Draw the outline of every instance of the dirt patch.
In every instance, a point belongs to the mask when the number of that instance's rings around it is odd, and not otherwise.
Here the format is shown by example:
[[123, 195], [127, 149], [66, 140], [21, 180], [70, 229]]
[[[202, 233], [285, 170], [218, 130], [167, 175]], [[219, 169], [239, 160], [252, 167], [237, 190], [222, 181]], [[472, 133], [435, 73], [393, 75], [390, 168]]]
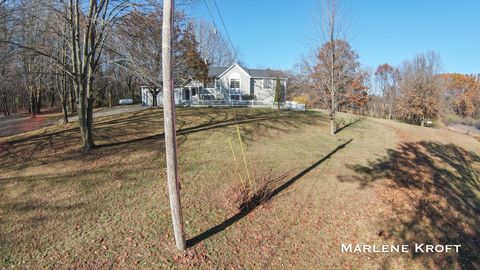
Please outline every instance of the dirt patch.
[[395, 133], [399, 138], [401, 142], [413, 142], [417, 141], [417, 140], [414, 135], [410, 134], [412, 133], [407, 132], [402, 129], [394, 127], [391, 127], [394, 129]]
[[204, 244], [200, 242], [200, 244], [181, 253], [176, 255], [174, 259], [176, 263], [184, 266], [193, 267], [197, 267], [207, 262], [208, 260], [208, 255], [207, 257], [208, 252]]

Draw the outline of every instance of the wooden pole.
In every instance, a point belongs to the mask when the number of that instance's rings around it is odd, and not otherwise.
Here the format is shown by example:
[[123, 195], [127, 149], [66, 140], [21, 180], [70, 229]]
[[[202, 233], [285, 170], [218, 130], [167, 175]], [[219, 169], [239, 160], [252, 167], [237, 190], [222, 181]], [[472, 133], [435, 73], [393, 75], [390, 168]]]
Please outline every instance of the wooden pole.
[[177, 154], [175, 112], [174, 87], [172, 56], [172, 34], [174, 14], [174, 0], [164, 0], [163, 11], [162, 55], [163, 89], [164, 120], [165, 138], [166, 153], [167, 175], [169, 197], [171, 210], [174, 234], [176, 245], [179, 250], [185, 250], [186, 244], [184, 234], [180, 195]]

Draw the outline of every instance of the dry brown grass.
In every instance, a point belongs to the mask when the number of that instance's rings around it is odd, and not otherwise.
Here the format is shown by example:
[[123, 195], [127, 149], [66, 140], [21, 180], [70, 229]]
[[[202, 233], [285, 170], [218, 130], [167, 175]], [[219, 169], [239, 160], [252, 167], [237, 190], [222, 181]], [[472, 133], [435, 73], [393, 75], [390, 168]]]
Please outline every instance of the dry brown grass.
[[[324, 114], [317, 112], [278, 112], [270, 110], [232, 109], [178, 109], [178, 133], [181, 188], [186, 234], [192, 247], [188, 252], [179, 254], [174, 247], [168, 201], [165, 191], [164, 153], [162, 131], [162, 110], [149, 110], [95, 119], [96, 142], [100, 147], [87, 155], [78, 152], [79, 136], [76, 123], [58, 126], [1, 139], [0, 168], [0, 267], [44, 269], [138, 269], [200, 268], [253, 269], [374, 269], [378, 268], [405, 269], [475, 267], [478, 263], [474, 241], [464, 240], [478, 237], [478, 181], [480, 143], [470, 137], [442, 130], [416, 127], [398, 123], [366, 119], [349, 125], [333, 138], [328, 135], [328, 122]], [[466, 248], [464, 253], [442, 258], [411, 255], [346, 254], [338, 252], [341, 242], [378, 244], [422, 239], [422, 234], [432, 241], [462, 240]], [[266, 192], [247, 207], [257, 191], [237, 192], [234, 207], [227, 209], [218, 201], [228, 197], [222, 192], [238, 185], [240, 181], [227, 139], [237, 137], [237, 122], [244, 142], [247, 165], [253, 181], [263, 177], [268, 181]], [[353, 117], [340, 114], [348, 122]]]

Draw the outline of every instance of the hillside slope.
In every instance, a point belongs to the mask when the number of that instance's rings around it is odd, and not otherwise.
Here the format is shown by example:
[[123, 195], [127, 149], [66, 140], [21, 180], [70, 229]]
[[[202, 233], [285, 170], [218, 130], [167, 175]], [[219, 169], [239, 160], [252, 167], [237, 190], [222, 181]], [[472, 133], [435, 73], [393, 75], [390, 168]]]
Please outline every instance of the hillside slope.
[[[178, 134], [182, 200], [187, 237], [192, 248], [186, 255], [178, 254], [173, 245], [168, 202], [165, 185], [162, 111], [148, 110], [100, 118], [95, 121], [96, 143], [100, 146], [88, 155], [78, 152], [79, 133], [75, 123], [64, 126], [55, 126], [6, 138], [0, 141], [0, 267], [17, 266], [24, 268], [163, 268], [178, 267], [270, 269], [287, 268], [330, 269], [337, 268], [390, 268], [394, 269], [443, 268], [474, 268], [479, 266], [479, 201], [480, 143], [467, 136], [449, 131], [417, 127], [400, 123], [341, 115], [347, 125], [333, 138], [328, 135], [328, 122], [325, 114], [318, 112], [279, 112], [261, 109], [178, 109]], [[252, 179], [275, 179], [276, 186], [268, 200], [257, 207], [244, 212], [236, 213], [225, 207], [226, 191], [247, 177], [243, 165], [233, 160], [229, 137], [238, 159], [241, 152], [238, 142], [237, 123], [244, 142], [249, 174]], [[383, 244], [410, 244], [416, 241], [437, 244], [463, 244], [460, 254], [356, 254], [339, 252], [341, 243]]]

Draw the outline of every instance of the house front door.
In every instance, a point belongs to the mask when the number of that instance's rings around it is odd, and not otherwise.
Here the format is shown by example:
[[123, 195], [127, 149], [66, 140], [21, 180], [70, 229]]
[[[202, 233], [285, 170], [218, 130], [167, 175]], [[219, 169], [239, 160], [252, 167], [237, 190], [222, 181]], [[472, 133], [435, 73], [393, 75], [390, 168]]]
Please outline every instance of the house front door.
[[184, 95], [183, 100], [187, 100], [190, 101], [190, 89], [184, 89]]

